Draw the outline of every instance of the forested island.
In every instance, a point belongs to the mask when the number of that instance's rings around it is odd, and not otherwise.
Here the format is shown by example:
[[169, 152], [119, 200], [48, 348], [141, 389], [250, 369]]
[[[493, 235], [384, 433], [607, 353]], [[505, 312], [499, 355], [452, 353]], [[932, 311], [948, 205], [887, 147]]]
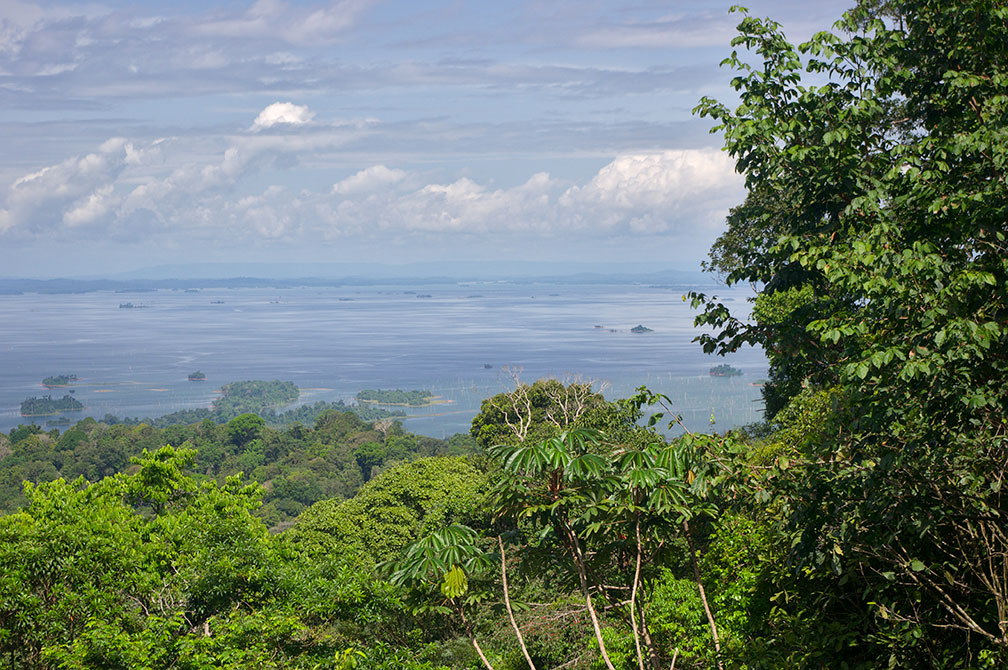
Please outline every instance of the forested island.
[[69, 386], [78, 380], [77, 374], [65, 374], [45, 377], [42, 381], [42, 385], [47, 388], [56, 388]]
[[31, 397], [24, 400], [20, 406], [20, 412], [22, 416], [28, 417], [53, 415], [71, 411], [80, 411], [84, 409], [84, 405], [71, 395], [67, 394], [61, 398], [55, 399], [48, 395], [41, 397]]
[[191, 373], [187, 376], [188, 381], [206, 381], [206, 375], [201, 371], [195, 371]]
[[709, 375], [715, 377], [729, 377], [742, 376], [744, 372], [728, 364], [720, 364], [710, 368]]
[[358, 402], [390, 405], [411, 406], [416, 407], [434, 404], [437, 398], [432, 392], [421, 390], [400, 390], [366, 389], [357, 393], [356, 398]]
[[731, 66], [738, 107], [704, 98], [696, 112], [712, 120], [746, 185], [745, 201], [733, 208], [705, 266], [718, 276], [755, 286], [753, 304], [735, 306], [694, 290], [699, 346], [713, 354], [759, 345], [769, 358], [764, 421], [732, 432], [686, 432], [670, 399], [642, 388], [631, 398], [607, 399], [590, 386], [543, 379], [485, 398], [468, 435], [439, 440], [411, 435], [393, 420], [365, 421], [350, 412], [326, 411], [313, 422], [275, 428], [247, 409], [253, 401], [278, 409], [293, 393], [283, 382], [232, 384], [210, 416], [165, 426], [115, 425], [86, 419], [63, 431], [27, 425], [0, 436], [0, 488], [6, 513], [0, 517], [0, 660], [10, 668], [365, 668], [381, 670], [647, 670], [719, 668], [1008, 668], [1008, 230], [1008, 14], [1002, 2], [863, 1], [833, 28], [796, 47], [774, 22], [741, 14]]

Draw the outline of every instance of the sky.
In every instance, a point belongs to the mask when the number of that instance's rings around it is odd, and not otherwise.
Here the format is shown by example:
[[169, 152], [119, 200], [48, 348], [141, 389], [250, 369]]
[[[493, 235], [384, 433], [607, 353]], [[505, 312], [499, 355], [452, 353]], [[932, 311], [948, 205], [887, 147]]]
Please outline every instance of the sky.
[[[710, 125], [690, 112], [702, 95], [732, 103], [731, 70], [721, 67], [740, 16], [727, 11], [732, 1], [562, 0], [475, 2], [433, 0], [46, 2], [0, 0], [0, 277], [42, 277], [109, 274], [162, 264], [223, 262], [390, 263], [454, 261], [641, 262], [694, 270], [724, 225], [726, 211], [744, 198], [743, 185]], [[795, 42], [831, 25], [852, 2], [783, 0], [747, 2], [752, 14], [776, 19]]]

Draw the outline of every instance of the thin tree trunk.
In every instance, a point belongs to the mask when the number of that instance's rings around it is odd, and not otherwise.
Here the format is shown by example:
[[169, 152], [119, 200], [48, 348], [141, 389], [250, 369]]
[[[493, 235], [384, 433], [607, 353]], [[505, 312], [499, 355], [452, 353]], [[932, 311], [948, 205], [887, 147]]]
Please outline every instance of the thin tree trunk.
[[684, 531], [687, 537], [691, 560], [694, 572], [695, 579], [708, 622], [711, 630], [715, 648], [717, 663], [719, 670], [723, 670], [719, 638], [714, 618], [708, 603], [702, 582], [694, 543], [688, 521], [684, 519], [683, 524]]
[[536, 670], [535, 666], [528, 651], [521, 632], [516, 622], [512, 609], [509, 596], [509, 591], [506, 570], [505, 552], [502, 538], [499, 534], [498, 539], [501, 557], [501, 568], [504, 599], [510, 621], [530, 670]]
[[635, 519], [636, 545], [636, 555], [635, 570], [631, 592], [630, 607], [630, 614], [639, 670], [644, 670], [644, 664], [636, 615], [637, 603], [637, 592], [639, 583], [642, 557], [640, 527], [640, 518], [638, 513]]
[[468, 621], [465, 617], [461, 607], [457, 605], [457, 610], [461, 618], [470, 641], [487, 670], [494, 670], [493, 666], [490, 664], [476, 639], [473, 631]]
[[592, 623], [601, 654], [608, 670], [616, 670], [609, 658], [602, 636], [599, 621], [594, 607], [590, 595], [581, 547], [576, 535], [572, 529], [568, 527], [567, 530], [570, 538], [573, 551], [576, 569], [577, 569], [581, 588]]
[[641, 631], [644, 644], [648, 652], [651, 665], [653, 670], [662, 670], [660, 658], [654, 643], [650, 635], [646, 620], [645, 609], [641, 608], [639, 613], [641, 618]]

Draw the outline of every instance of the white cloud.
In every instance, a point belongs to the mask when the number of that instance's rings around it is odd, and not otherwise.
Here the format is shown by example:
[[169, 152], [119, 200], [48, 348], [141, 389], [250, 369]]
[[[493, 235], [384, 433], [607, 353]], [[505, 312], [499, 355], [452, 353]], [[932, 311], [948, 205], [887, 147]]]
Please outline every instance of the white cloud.
[[63, 214], [63, 221], [71, 227], [91, 223], [106, 215], [110, 209], [118, 204], [118, 199], [113, 196], [113, 184], [107, 184], [98, 188], [91, 194], [75, 203]]
[[586, 184], [570, 186], [544, 172], [535, 174], [524, 183], [510, 188], [493, 189], [465, 177], [449, 183], [433, 183], [404, 193], [401, 187], [410, 177], [398, 174], [388, 183], [380, 184], [384, 166], [366, 169], [337, 184], [333, 191], [341, 200], [318, 205], [328, 236], [358, 234], [370, 228], [403, 232], [553, 236], [573, 231], [590, 235], [677, 233], [719, 225], [728, 208], [740, 200], [742, 179], [734, 172], [732, 160], [717, 150], [676, 150], [620, 156], [601, 168]]
[[154, 149], [139, 149], [124, 138], [116, 137], [103, 142], [95, 152], [67, 159], [60, 163], [46, 167], [15, 180], [7, 189], [6, 200], [8, 215], [7, 229], [14, 231], [25, 228], [38, 232], [51, 228], [61, 221], [69, 226], [93, 222], [100, 217], [107, 215], [117, 202], [113, 192], [118, 179], [129, 167], [143, 164], [158, 152]]
[[396, 169], [391, 169], [383, 165], [375, 165], [362, 170], [351, 176], [335, 184], [332, 189], [333, 193], [342, 194], [351, 194], [373, 191], [378, 188], [387, 187], [399, 183], [407, 176], [406, 172]]
[[316, 114], [306, 106], [296, 105], [291, 102], [276, 102], [269, 105], [259, 113], [252, 126], [253, 131], [271, 127], [280, 124], [285, 124], [295, 126], [309, 124]]
[[562, 197], [559, 203], [576, 218], [592, 216], [598, 224], [609, 227], [629, 224], [636, 231], [658, 232], [675, 228], [679, 217], [694, 221], [706, 211], [705, 222], [719, 219], [723, 211], [738, 200], [742, 180], [734, 171], [734, 163], [728, 155], [718, 150], [674, 150], [665, 152], [621, 156], [602, 168], [587, 185], [571, 187]]

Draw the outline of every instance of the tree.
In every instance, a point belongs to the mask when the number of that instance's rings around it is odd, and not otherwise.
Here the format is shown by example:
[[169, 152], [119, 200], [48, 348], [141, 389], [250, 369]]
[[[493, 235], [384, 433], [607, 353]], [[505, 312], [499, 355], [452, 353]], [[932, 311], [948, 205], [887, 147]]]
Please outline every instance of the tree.
[[[489, 452], [504, 468], [495, 491], [497, 514], [516, 523], [526, 518], [539, 538], [567, 555], [587, 609], [604, 664], [611, 670], [615, 667], [607, 646], [595, 600], [600, 598], [626, 613], [633, 636], [638, 667], [644, 669], [646, 648], [648, 663], [657, 670], [669, 656], [655, 647], [644, 618], [645, 606], [662, 562], [667, 559], [672, 540], [685, 538], [693, 575], [710, 626], [717, 664], [721, 664], [718, 632], [700, 574], [691, 521], [714, 513], [706, 495], [708, 465], [698, 459], [706, 450], [699, 447], [708, 439], [690, 435], [670, 445], [653, 433], [650, 443], [640, 446], [609, 442], [603, 434], [587, 429], [571, 429], [538, 443], [499, 445]], [[631, 401], [638, 406], [661, 398], [643, 391]], [[658, 414], [651, 425], [663, 418]]]
[[601, 393], [592, 390], [591, 384], [576, 382], [567, 384], [555, 379], [540, 379], [530, 385], [521, 383], [515, 374], [515, 388], [512, 392], [498, 394], [482, 402], [479, 414], [473, 420], [471, 434], [484, 449], [502, 443], [515, 444], [524, 441], [537, 441], [555, 434], [566, 427], [578, 425], [592, 415], [593, 411], [607, 405]]
[[837, 33], [822, 32], [797, 48], [786, 41], [777, 23], [744, 15], [733, 45], [753, 50], [762, 62], [753, 66], [735, 52], [725, 62], [739, 72], [732, 82], [741, 99], [736, 110], [705, 98], [696, 111], [713, 119], [748, 186], [746, 202], [730, 213], [728, 232], [715, 244], [710, 265], [732, 282], [749, 281], [758, 287], [752, 323], [741, 322], [713, 298], [694, 293], [693, 303], [706, 306], [697, 323], [716, 326], [716, 334], [701, 337], [706, 350], [728, 352], [748, 342], [765, 346], [772, 367], [766, 407], [771, 418], [805, 391], [834, 389], [838, 400], [827, 412], [844, 427], [836, 434], [803, 444], [802, 458], [779, 493], [786, 498], [799, 562], [828, 567], [863, 585], [879, 616], [901, 624], [876, 633], [894, 648], [929, 658], [979, 638], [1003, 658], [1008, 654], [1008, 505], [1001, 485], [1008, 458], [1008, 230], [1008, 7], [1001, 1], [865, 0], [836, 24]]
[[[419, 610], [456, 614], [463, 625], [466, 635], [484, 666], [489, 670], [494, 669], [477, 640], [470, 620], [466, 616], [466, 610], [475, 600], [470, 594], [470, 577], [474, 574], [487, 571], [491, 564], [490, 556], [478, 546], [480, 538], [474, 530], [465, 525], [453, 524], [434, 531], [410, 544], [400, 559], [384, 563], [381, 568], [390, 573], [390, 582], [400, 585], [418, 585], [426, 592]], [[432, 598], [430, 592], [434, 587], [441, 593], [441, 598]]]
[[233, 444], [239, 447], [244, 447], [259, 436], [265, 426], [265, 421], [257, 415], [246, 413], [238, 416], [228, 422], [226, 427], [228, 438]]
[[435, 529], [454, 523], [466, 523], [477, 517], [486, 494], [486, 477], [463, 458], [431, 457], [400, 465], [385, 471], [371, 480], [350, 500], [323, 500], [306, 509], [289, 532], [293, 540], [309, 548], [315, 547], [322, 552], [334, 551], [364, 554], [376, 561], [394, 558], [411, 542]]

